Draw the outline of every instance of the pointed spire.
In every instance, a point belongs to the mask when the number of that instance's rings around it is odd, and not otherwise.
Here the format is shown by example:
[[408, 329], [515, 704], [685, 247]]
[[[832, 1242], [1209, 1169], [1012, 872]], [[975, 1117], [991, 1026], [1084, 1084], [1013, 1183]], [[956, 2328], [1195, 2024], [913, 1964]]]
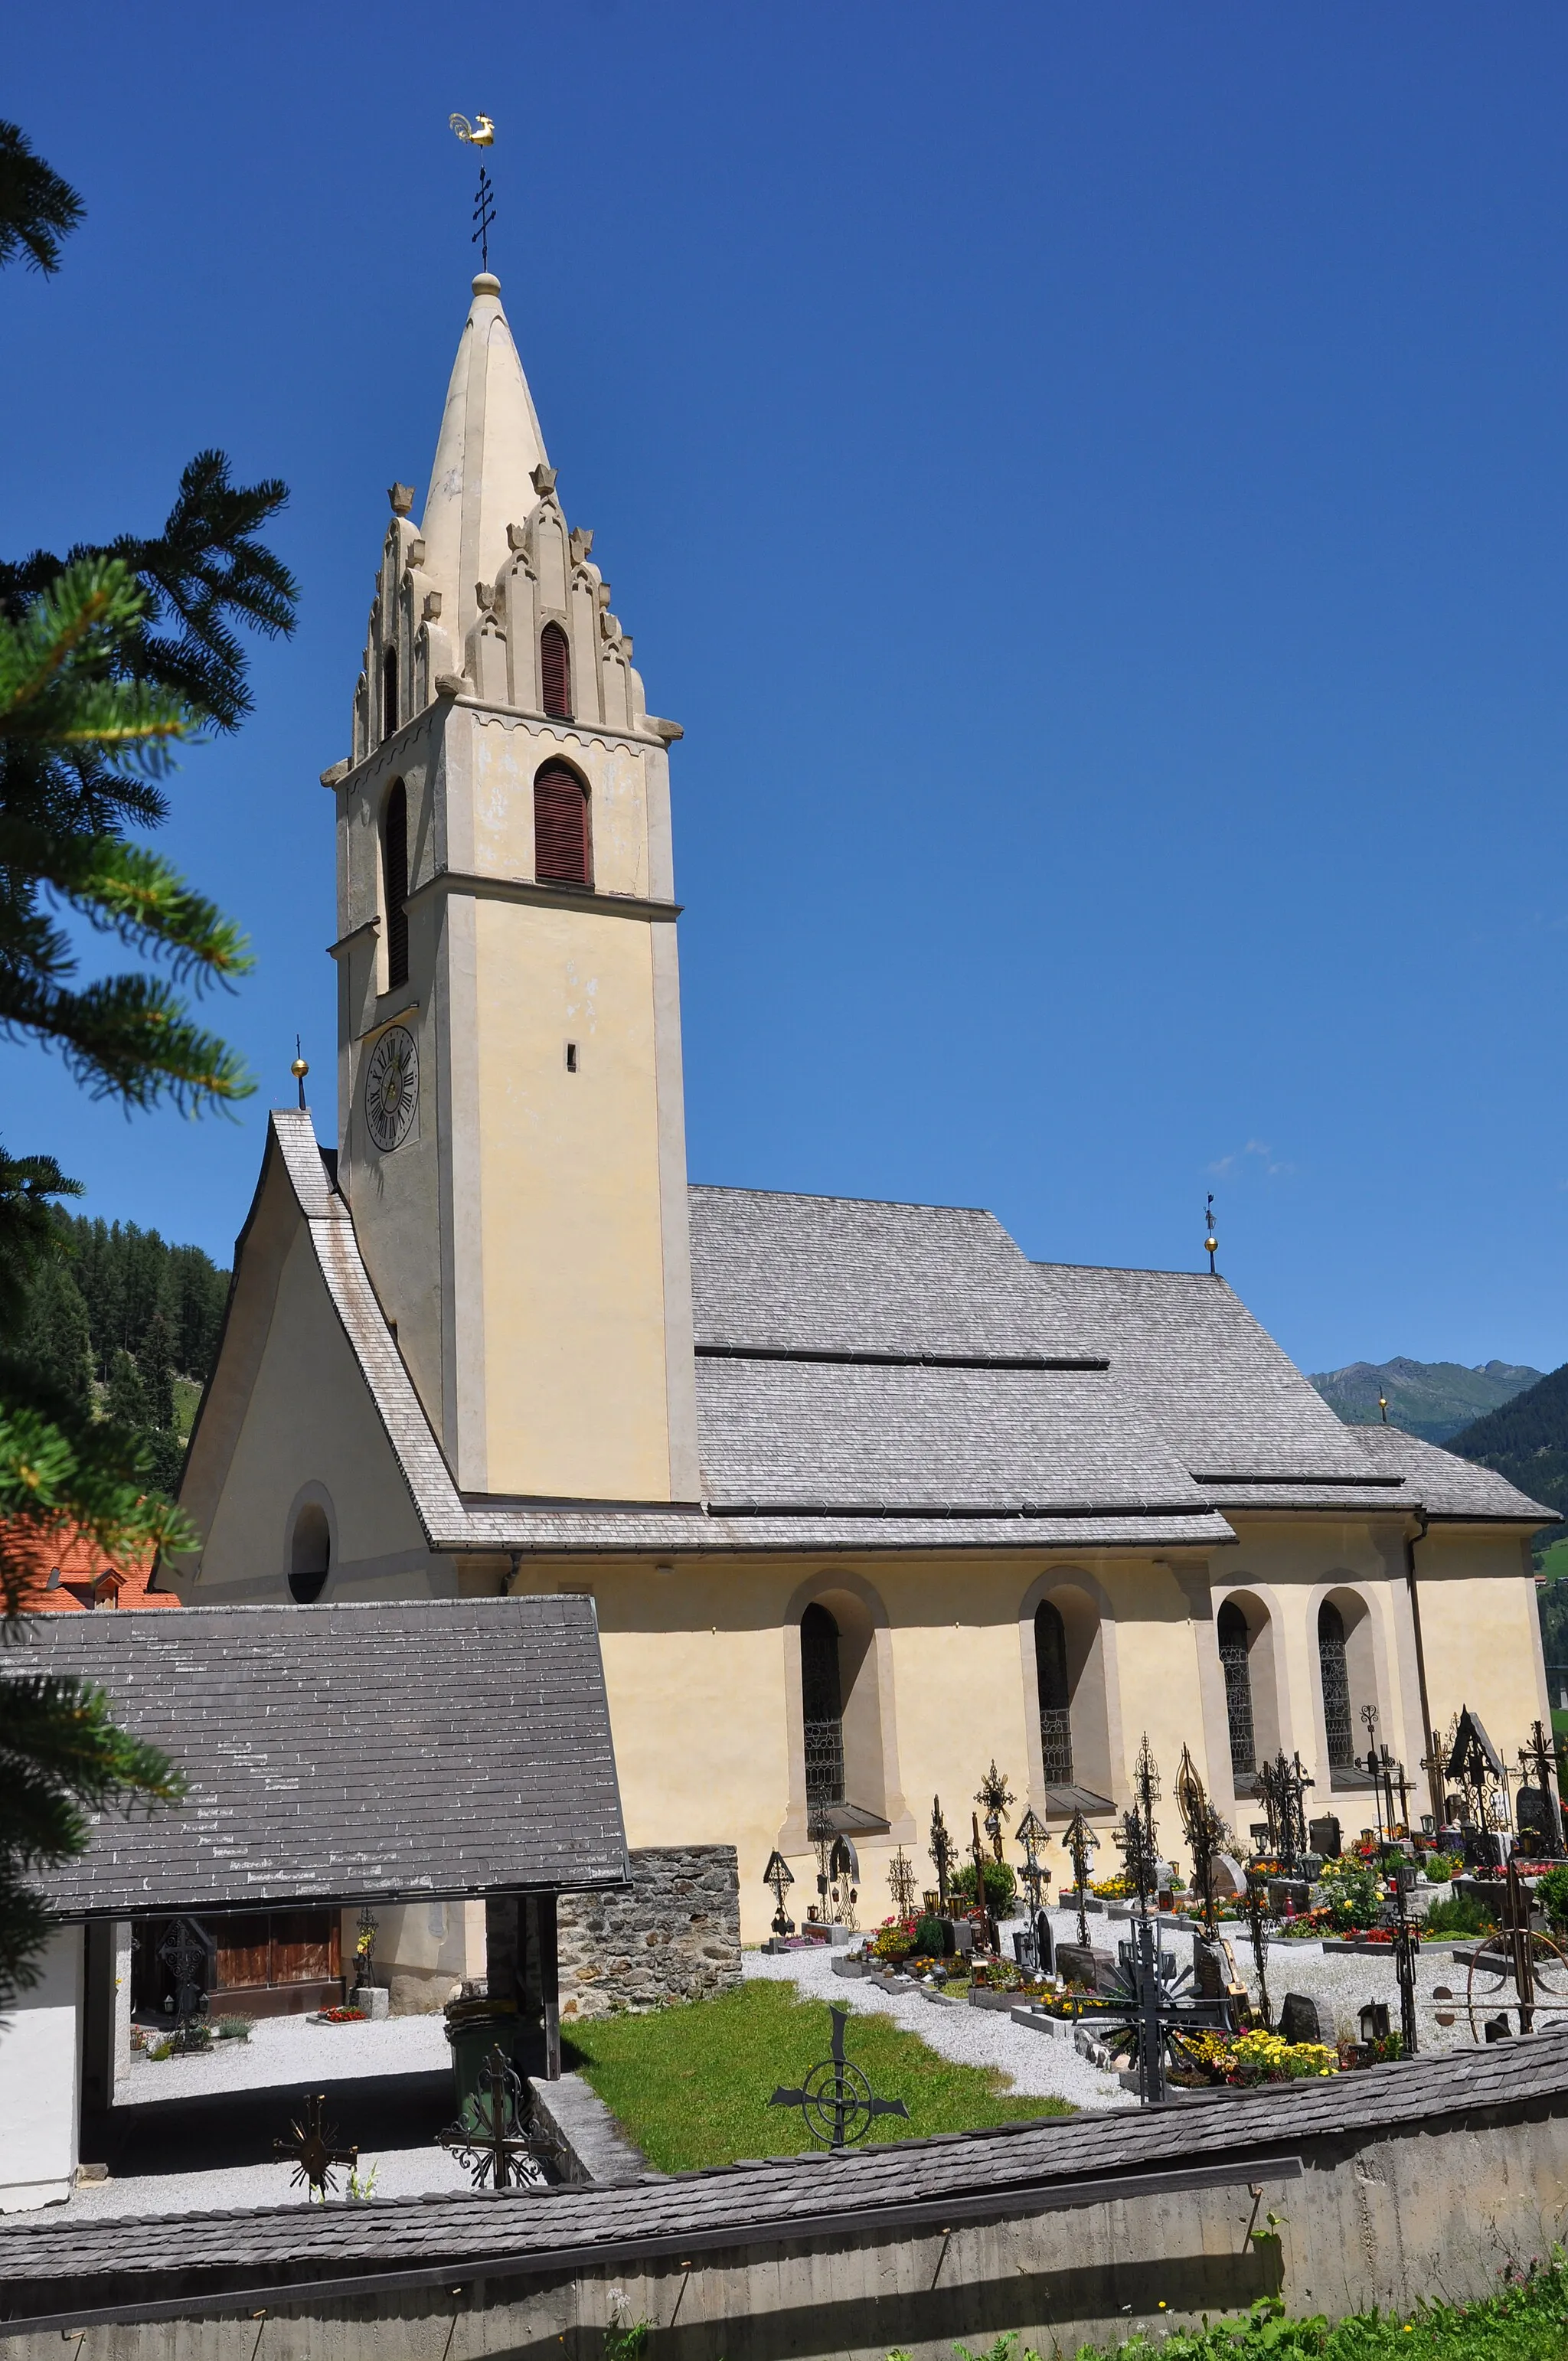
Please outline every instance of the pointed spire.
[[472, 280], [473, 297], [450, 380], [421, 531], [425, 545], [423, 570], [442, 591], [457, 648], [477, 614], [476, 584], [494, 582], [508, 556], [507, 526], [524, 522], [539, 501], [531, 473], [548, 461], [538, 420], [499, 298], [499, 280], [488, 271]]

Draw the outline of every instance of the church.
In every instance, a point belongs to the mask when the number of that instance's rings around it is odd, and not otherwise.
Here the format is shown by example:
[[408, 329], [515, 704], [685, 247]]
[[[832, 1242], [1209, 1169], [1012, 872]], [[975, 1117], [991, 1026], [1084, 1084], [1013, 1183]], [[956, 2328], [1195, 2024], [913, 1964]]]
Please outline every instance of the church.
[[1548, 1709], [1529, 1542], [1552, 1513], [1490, 1473], [1388, 1427], [1343, 1427], [1217, 1274], [1033, 1263], [988, 1212], [690, 1185], [686, 1175], [670, 763], [681, 726], [652, 714], [589, 531], [569, 522], [493, 275], [475, 278], [419, 524], [411, 489], [394, 484], [346, 756], [324, 773], [336, 844], [337, 1119], [323, 1140], [303, 1104], [275, 1111], [181, 1496], [205, 1545], [166, 1577], [189, 1605], [587, 1595], [598, 1619], [630, 1846], [736, 1847], [746, 1938], [767, 1931], [763, 1867], [776, 1848], [812, 1894], [814, 1813], [854, 1843], [862, 1925], [885, 1916], [894, 1849], [907, 1847], [923, 1884], [933, 1795], [959, 1838], [990, 1759], [1056, 1834], [1078, 1806], [1107, 1835], [1146, 1732], [1170, 1789], [1184, 1744], [1226, 1819], [1247, 1828], [1260, 1762], [1298, 1749], [1315, 1783], [1311, 1809], [1369, 1825], [1368, 1732], [1419, 1775], [1431, 1739], [1466, 1703], [1509, 1755]]

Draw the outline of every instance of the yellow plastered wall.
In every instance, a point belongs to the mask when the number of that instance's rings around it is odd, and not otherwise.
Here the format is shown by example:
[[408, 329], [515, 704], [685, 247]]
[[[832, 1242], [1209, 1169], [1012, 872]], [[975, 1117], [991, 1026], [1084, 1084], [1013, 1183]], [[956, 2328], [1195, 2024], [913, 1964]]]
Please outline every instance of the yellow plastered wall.
[[431, 1556], [400, 1469], [325, 1286], [302, 1219], [286, 1248], [262, 1356], [222, 1493], [201, 1554], [199, 1581], [182, 1575], [176, 1586], [190, 1605], [218, 1604], [217, 1597], [272, 1602], [286, 1600], [291, 1510], [302, 1486], [316, 1481], [329, 1499], [334, 1563], [325, 1597], [449, 1595], [454, 1582], [444, 1563]]
[[[529, 1567], [523, 1590], [591, 1589], [596, 1600], [628, 1838], [631, 1847], [724, 1842], [738, 1847], [743, 1939], [764, 1938], [773, 1905], [761, 1880], [769, 1853], [782, 1844], [796, 1880], [792, 1909], [798, 1919], [815, 1891], [816, 1858], [805, 1840], [800, 1798], [798, 1616], [807, 1598], [853, 1586], [881, 1607], [890, 1673], [881, 1701], [894, 1784], [892, 1795], [850, 1799], [889, 1807], [890, 1835], [861, 1839], [861, 1924], [873, 1925], [891, 1909], [885, 1873], [895, 1844], [905, 1842], [922, 1886], [935, 1882], [927, 1850], [932, 1799], [939, 1794], [951, 1838], [967, 1849], [976, 1791], [993, 1754], [1015, 1795], [1013, 1827], [1029, 1803], [1043, 1813], [1046, 1798], [1030, 1779], [1029, 1719], [1038, 1708], [1024, 1609], [1042, 1570], [1037, 1564], [956, 1554], [896, 1564], [739, 1558], [685, 1564], [663, 1576], [650, 1566]], [[1129, 1559], [1097, 1568], [1115, 1611], [1117, 1647], [1131, 1664], [1118, 1702], [1125, 1760], [1116, 1764], [1115, 1796], [1124, 1803], [1138, 1741], [1146, 1727], [1166, 1781], [1159, 1831], [1168, 1856], [1184, 1854], [1173, 1786], [1183, 1740], [1208, 1778], [1193, 1627], [1186, 1598], [1169, 1569]], [[1046, 1855], [1052, 1874], [1062, 1872], [1059, 1847]], [[1106, 1825], [1105, 1873], [1114, 1867]]]
[[1478, 1714], [1491, 1739], [1510, 1763], [1537, 1717], [1550, 1726], [1533, 1578], [1526, 1572], [1523, 1547], [1518, 1536], [1436, 1529], [1418, 1545], [1419, 1593], [1429, 1699], [1435, 1725], [1441, 1731], [1464, 1705]]
[[[481, 1153], [488, 1488], [493, 1492], [604, 1499], [669, 1499], [670, 1488], [656, 1068], [651, 945], [646, 923], [591, 913], [482, 901], [477, 906], [478, 1092], [485, 1116]], [[567, 1071], [566, 1043], [577, 1044], [577, 1071]]]

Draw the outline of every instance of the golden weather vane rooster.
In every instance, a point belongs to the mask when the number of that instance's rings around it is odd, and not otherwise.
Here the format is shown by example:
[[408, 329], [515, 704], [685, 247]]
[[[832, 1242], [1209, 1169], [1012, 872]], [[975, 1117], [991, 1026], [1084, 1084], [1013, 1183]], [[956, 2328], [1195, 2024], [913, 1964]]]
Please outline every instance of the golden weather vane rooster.
[[453, 113], [449, 118], [449, 126], [460, 140], [477, 147], [488, 147], [494, 144], [495, 129], [493, 120], [486, 114], [477, 114], [472, 126], [462, 113]]

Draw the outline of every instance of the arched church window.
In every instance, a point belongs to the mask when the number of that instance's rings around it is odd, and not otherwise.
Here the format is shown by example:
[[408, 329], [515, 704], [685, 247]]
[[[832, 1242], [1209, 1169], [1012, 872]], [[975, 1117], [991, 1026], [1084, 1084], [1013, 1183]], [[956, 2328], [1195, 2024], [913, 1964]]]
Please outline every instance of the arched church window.
[[839, 1625], [828, 1608], [815, 1602], [806, 1609], [801, 1622], [802, 1696], [807, 1813], [821, 1806], [845, 1801], [844, 1755]]
[[1249, 1634], [1245, 1615], [1234, 1600], [1222, 1605], [1217, 1619], [1218, 1649], [1225, 1686], [1233, 1776], [1252, 1775], [1256, 1769], [1252, 1687], [1248, 1658]]
[[387, 953], [387, 989], [394, 989], [407, 982], [409, 971], [409, 944], [406, 903], [409, 881], [407, 798], [402, 782], [395, 782], [387, 798], [383, 819], [383, 856]]
[[1047, 1784], [1071, 1784], [1074, 1779], [1066, 1629], [1059, 1610], [1047, 1599], [1036, 1609], [1035, 1620], [1036, 1650], [1044, 1775]]
[[564, 763], [552, 763], [541, 769], [534, 781], [535, 876], [542, 882], [585, 886], [591, 883], [591, 856], [587, 792], [576, 773]]
[[384, 654], [382, 671], [382, 738], [388, 737], [395, 731], [400, 723], [398, 659], [396, 647], [389, 647]]
[[1320, 1608], [1318, 1621], [1319, 1655], [1328, 1759], [1331, 1768], [1348, 1768], [1353, 1764], [1354, 1747], [1344, 1621], [1339, 1609], [1327, 1599]]
[[325, 1510], [318, 1503], [307, 1502], [298, 1512], [291, 1538], [289, 1585], [291, 1595], [297, 1603], [312, 1603], [320, 1598], [330, 1566], [330, 1529]]
[[541, 669], [543, 712], [549, 717], [567, 719], [572, 719], [570, 648], [565, 632], [557, 623], [550, 622], [544, 625], [541, 637]]

